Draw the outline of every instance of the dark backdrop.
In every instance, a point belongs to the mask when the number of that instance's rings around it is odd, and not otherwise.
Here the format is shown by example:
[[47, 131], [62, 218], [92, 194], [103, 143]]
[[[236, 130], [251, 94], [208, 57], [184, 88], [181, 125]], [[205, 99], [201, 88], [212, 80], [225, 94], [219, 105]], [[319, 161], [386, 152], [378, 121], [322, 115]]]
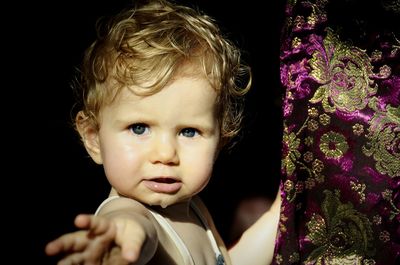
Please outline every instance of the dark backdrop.
[[[3, 44], [3, 78], [2, 123], [4, 154], [3, 171], [5, 198], [3, 205], [6, 241], [6, 256], [10, 255], [13, 264], [55, 264], [55, 260], [45, 256], [43, 251], [45, 243], [63, 233], [73, 230], [73, 220], [76, 214], [83, 212], [93, 212], [110, 190], [100, 166], [95, 165], [86, 154], [70, 124], [70, 112], [73, 101], [73, 94], [70, 85], [75, 67], [79, 64], [83, 52], [94, 37], [94, 23], [99, 16], [112, 13], [130, 1], [123, 0], [104, 1], [92, 0], [70, 0], [66, 1], [20, 1], [3, 7], [3, 13], [9, 16], [3, 22], [2, 40]], [[269, 2], [251, 0], [243, 1], [183, 0], [179, 2], [197, 6], [214, 18], [235, 43], [243, 49], [243, 57], [253, 67], [254, 85], [247, 99], [247, 114], [242, 139], [230, 153], [223, 152], [217, 162], [212, 180], [201, 195], [208, 206], [223, 237], [228, 240], [233, 211], [240, 200], [249, 196], [257, 195], [274, 198], [279, 180], [281, 128], [280, 107], [281, 92], [279, 82], [279, 40], [284, 0]]]

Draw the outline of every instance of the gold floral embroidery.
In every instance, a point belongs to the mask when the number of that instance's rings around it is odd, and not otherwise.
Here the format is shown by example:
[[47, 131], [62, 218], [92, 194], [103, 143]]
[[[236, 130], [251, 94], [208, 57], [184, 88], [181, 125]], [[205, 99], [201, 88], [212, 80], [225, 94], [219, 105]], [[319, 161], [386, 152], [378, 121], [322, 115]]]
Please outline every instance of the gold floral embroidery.
[[390, 241], [390, 234], [389, 232], [385, 230], [385, 231], [380, 232], [379, 239], [384, 242], [386, 242]]
[[382, 217], [378, 215], [374, 215], [376, 216], [373, 216], [373, 221], [372, 222], [376, 225], [380, 225], [382, 222]]
[[382, 192], [382, 196], [385, 200], [389, 200], [387, 201], [391, 200], [392, 195], [392, 191], [388, 189], [386, 189]]
[[309, 169], [306, 165], [302, 165], [301, 169], [305, 169], [308, 173], [309, 177], [304, 181], [305, 187], [307, 189], [311, 189], [315, 187], [316, 183], [320, 183], [324, 182], [325, 178], [326, 177], [320, 173], [324, 170], [324, 165], [322, 161], [318, 159], [314, 159], [314, 160], [311, 164], [312, 169]]
[[301, 39], [297, 37], [295, 37], [292, 42], [292, 48], [298, 48], [301, 44]]
[[371, 55], [371, 60], [374, 61], [378, 61], [382, 59], [382, 51], [376, 50], [374, 50]]
[[[284, 124], [283, 144], [284, 146], [283, 157], [281, 166], [288, 176], [292, 175], [297, 169], [304, 170], [308, 173], [309, 178], [304, 181], [301, 185], [302, 189], [312, 189], [317, 183], [321, 183], [325, 181], [325, 176], [321, 174], [325, 166], [321, 160], [315, 159], [313, 153], [307, 150], [303, 155], [304, 162], [300, 161], [301, 155], [299, 148], [302, 140], [297, 136], [305, 129], [312, 131], [317, 130], [319, 126], [317, 121], [309, 117], [318, 117], [318, 110], [314, 107], [308, 109], [309, 115], [297, 132], [288, 132], [288, 127]], [[294, 188], [295, 183], [290, 180], [290, 182], [286, 181], [284, 187], [286, 195], [286, 199], [290, 202], [294, 201], [297, 194], [302, 192]], [[313, 145], [314, 141], [313, 136], [307, 136], [304, 140], [304, 144], [308, 146]], [[322, 120], [324, 121], [329, 120], [322, 114]], [[311, 165], [307, 165], [306, 163], [311, 163]]]
[[346, 112], [351, 112], [365, 108], [368, 102], [368, 98], [377, 93], [377, 86], [372, 86], [373, 82], [369, 77], [373, 74], [371, 64], [368, 55], [362, 50], [356, 47], [340, 41], [330, 28], [323, 43], [324, 47], [314, 52], [310, 64], [312, 70], [310, 74], [321, 85], [309, 101], [312, 103], [322, 102], [322, 106], [326, 112], [333, 112], [337, 109]]
[[288, 175], [292, 175], [296, 167], [294, 163], [301, 155], [299, 151], [297, 150], [300, 144], [300, 139], [297, 138], [295, 133], [286, 134], [286, 129], [283, 136], [283, 142], [286, 148], [287, 148], [287, 152], [285, 156], [282, 161], [282, 166], [286, 171]]
[[311, 2], [309, 2], [310, 7], [312, 8], [312, 12], [310, 14], [307, 18], [307, 23], [312, 26], [314, 27], [317, 23], [318, 21], [322, 21], [326, 19], [326, 13], [324, 7], [327, 3], [329, 1], [323, 0], [317, 0], [315, 4]]
[[358, 136], [359, 136], [364, 133], [364, 129], [363, 125], [362, 125], [358, 123], [357, 123], [352, 126], [353, 130], [353, 133]]
[[307, 17], [307, 23], [313, 26], [315, 26], [316, 23], [318, 19], [314, 14], [311, 14], [311, 15]]
[[294, 186], [293, 181], [289, 180], [286, 180], [284, 184], [284, 191], [287, 192], [291, 192], [294, 188]]
[[314, 107], [308, 109], [308, 114], [311, 118], [315, 118], [318, 117], [318, 110]]
[[352, 182], [354, 181], [350, 181], [350, 185], [352, 190], [357, 192], [357, 193], [359, 196], [359, 202], [361, 203], [365, 202], [365, 194], [364, 192], [366, 188], [366, 186], [363, 182], [363, 184]]
[[306, 237], [317, 247], [310, 253], [305, 264], [311, 263], [316, 264], [336, 264], [332, 261], [339, 259], [343, 261], [351, 257], [365, 257], [369, 257], [374, 254], [373, 241], [373, 234], [371, 224], [366, 216], [354, 209], [352, 203], [342, 203], [337, 195], [331, 191], [324, 190], [325, 198], [321, 205], [322, 212], [323, 216], [314, 213], [309, 221], [306, 225], [309, 231]]
[[308, 130], [312, 131], [316, 131], [319, 127], [318, 122], [312, 119], [310, 119], [307, 124], [307, 126]]
[[368, 133], [366, 136], [369, 141], [363, 146], [362, 150], [365, 155], [373, 157], [376, 162], [376, 169], [382, 174], [386, 174], [392, 177], [396, 177], [400, 176], [400, 106], [396, 108], [389, 105], [387, 106], [386, 110], [380, 110], [377, 106], [377, 99], [373, 98], [369, 105], [375, 112], [370, 122], [370, 126], [368, 129]]
[[305, 145], [309, 146], [313, 145], [314, 141], [314, 140], [311, 136], [307, 136], [304, 140]]
[[380, 67], [379, 70], [379, 77], [382, 78], [388, 78], [390, 76], [391, 72], [391, 68], [387, 65], [384, 65]]
[[[315, 27], [316, 23], [320, 21], [326, 20], [326, 13], [324, 8], [323, 8], [327, 3], [327, 1], [323, 0], [319, 0], [316, 5], [315, 3], [309, 2], [308, 3], [312, 10], [309, 15], [306, 16], [306, 18], [303, 16], [297, 16], [294, 20], [293, 27], [296, 28], [300, 29], [306, 26], [307, 27]], [[298, 1], [296, 0], [289, 0], [288, 3], [289, 5], [294, 4]]]
[[322, 161], [318, 159], [315, 159], [312, 164], [312, 167], [315, 172], [322, 172], [323, 168], [324, 168], [324, 165]]
[[309, 151], [308, 151], [304, 153], [303, 156], [304, 160], [306, 163], [310, 163], [313, 159], [313, 153]]
[[286, 194], [286, 198], [288, 201], [292, 201], [296, 194], [294, 182], [290, 180], [286, 180], [284, 184], [284, 190]]
[[326, 126], [330, 124], [330, 120], [331, 120], [330, 116], [324, 113], [325, 114], [321, 114], [319, 117], [319, 120], [322, 125]]
[[392, 197], [393, 195], [393, 191], [388, 189], [386, 189], [382, 192], [382, 196], [384, 200], [388, 201], [392, 209], [391, 208], [390, 215], [390, 220], [394, 218], [396, 216], [400, 214], [400, 209], [396, 207], [396, 206], [393, 201]]
[[330, 132], [323, 134], [320, 140], [320, 144], [319, 146], [320, 150], [324, 153], [326, 157], [330, 158], [334, 158], [337, 159], [342, 157], [347, 151], [349, 147], [346, 140], [345, 136], [341, 134], [336, 132], [330, 131]]
[[293, 27], [296, 28], [302, 28], [302, 27], [305, 22], [305, 20], [303, 16], [296, 16], [293, 22]]

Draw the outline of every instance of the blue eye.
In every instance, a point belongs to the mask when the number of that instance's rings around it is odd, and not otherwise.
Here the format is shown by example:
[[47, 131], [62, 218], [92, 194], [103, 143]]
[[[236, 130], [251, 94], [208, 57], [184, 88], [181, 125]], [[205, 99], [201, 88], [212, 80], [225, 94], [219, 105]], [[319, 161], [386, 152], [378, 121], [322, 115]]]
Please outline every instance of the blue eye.
[[135, 134], [137, 135], [141, 135], [145, 134], [148, 130], [149, 129], [147, 125], [142, 123], [137, 123], [139, 124], [134, 124], [130, 126], [130, 130]]
[[185, 129], [181, 130], [180, 134], [186, 137], [187, 137], [191, 138], [196, 136], [197, 133], [198, 135], [198, 131], [196, 129], [192, 128], [183, 128]]

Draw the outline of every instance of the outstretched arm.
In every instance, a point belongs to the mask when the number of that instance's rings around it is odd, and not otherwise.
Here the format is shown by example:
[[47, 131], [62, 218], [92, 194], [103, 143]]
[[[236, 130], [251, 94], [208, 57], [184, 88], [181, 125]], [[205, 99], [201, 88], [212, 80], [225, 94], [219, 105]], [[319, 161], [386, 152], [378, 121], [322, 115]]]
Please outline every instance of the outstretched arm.
[[151, 220], [137, 208], [137, 206], [126, 200], [122, 199], [108, 204], [99, 216], [89, 215], [78, 215], [75, 220], [75, 225], [81, 230], [63, 235], [51, 242], [47, 244], [45, 251], [49, 255], [63, 255], [58, 264], [83, 264], [87, 265], [98, 264], [110, 264], [117, 265], [128, 264], [136, 261], [136, 264], [146, 264], [153, 256], [157, 247], [158, 242], [156, 230]]
[[247, 265], [250, 259], [252, 261], [252, 265], [269, 265], [272, 261], [274, 250], [276, 235], [277, 235], [280, 212], [281, 200], [280, 193], [279, 191], [270, 209], [266, 212], [250, 227], [246, 230], [235, 245], [229, 249], [229, 254], [233, 265]]

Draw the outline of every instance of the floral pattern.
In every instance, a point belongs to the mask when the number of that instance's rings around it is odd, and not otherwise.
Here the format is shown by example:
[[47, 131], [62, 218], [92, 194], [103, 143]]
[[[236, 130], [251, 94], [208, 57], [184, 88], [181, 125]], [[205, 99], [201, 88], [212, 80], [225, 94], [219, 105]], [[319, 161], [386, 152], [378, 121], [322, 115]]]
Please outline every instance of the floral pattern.
[[314, 78], [317, 83], [321, 84], [318, 88], [309, 102], [314, 103], [322, 102], [323, 110], [329, 112], [333, 112], [337, 110], [348, 112], [364, 109], [368, 102], [369, 97], [375, 94], [377, 90], [376, 85], [371, 87], [371, 82], [372, 66], [368, 56], [361, 49], [349, 45], [340, 41], [338, 37], [328, 28], [328, 32], [322, 43], [318, 42], [318, 38], [311, 36], [310, 40], [314, 45], [315, 49], [309, 62], [312, 70], [309, 75]]
[[[399, 32], [381, 21], [374, 28], [365, 22], [361, 8], [354, 15], [357, 27], [347, 30], [352, 26], [348, 23], [340, 24], [340, 12], [333, 6], [338, 5], [340, 10], [357, 9], [357, 5], [365, 4], [360, 0], [288, 0], [286, 8], [286, 23], [283, 29], [281, 49], [281, 82], [284, 92], [282, 109], [284, 133], [282, 145], [281, 188], [282, 206], [273, 264], [336, 264], [389, 265], [400, 264], [400, 49]], [[396, 1], [376, 1], [376, 12], [386, 12], [388, 18], [395, 16], [400, 22], [400, 12]]]
[[367, 216], [357, 211], [351, 203], [342, 203], [336, 194], [328, 190], [324, 190], [325, 198], [321, 205], [321, 208], [323, 216], [315, 213], [312, 215], [310, 221], [306, 223], [309, 232], [306, 237], [317, 247], [309, 254], [306, 263], [328, 263], [327, 260], [338, 258], [347, 260], [354, 257], [358, 258], [365, 256], [369, 257], [373, 255], [374, 251], [372, 243], [372, 231], [371, 224]]

